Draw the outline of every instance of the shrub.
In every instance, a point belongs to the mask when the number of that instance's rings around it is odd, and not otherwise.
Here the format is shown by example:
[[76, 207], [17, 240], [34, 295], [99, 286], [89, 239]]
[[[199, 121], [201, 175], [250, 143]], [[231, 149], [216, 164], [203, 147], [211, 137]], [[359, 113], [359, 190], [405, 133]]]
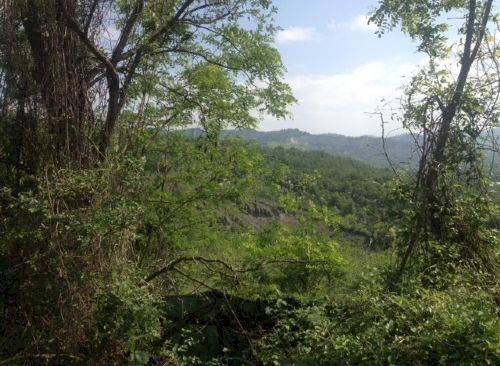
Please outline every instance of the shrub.
[[426, 289], [415, 284], [398, 293], [385, 290], [382, 286], [373, 283], [369, 286], [365, 286], [351, 296], [327, 305], [313, 306], [296, 311], [288, 316], [284, 316], [274, 333], [260, 341], [260, 350], [264, 364], [329, 365], [387, 365], [428, 365], [432, 364], [465, 365], [499, 364], [500, 358], [498, 343], [498, 322], [495, 305], [490, 294], [465, 281], [445, 290]]

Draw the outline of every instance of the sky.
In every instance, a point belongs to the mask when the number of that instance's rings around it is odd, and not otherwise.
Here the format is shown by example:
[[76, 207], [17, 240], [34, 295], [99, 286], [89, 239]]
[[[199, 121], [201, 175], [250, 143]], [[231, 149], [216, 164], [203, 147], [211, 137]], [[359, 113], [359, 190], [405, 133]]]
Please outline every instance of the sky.
[[[424, 59], [422, 54], [416, 53], [416, 44], [411, 41], [409, 37], [396, 30], [380, 38], [374, 34], [374, 26], [367, 24], [367, 15], [377, 4], [377, 0], [274, 0], [278, 10], [275, 23], [283, 29], [276, 36], [276, 46], [281, 53], [287, 70], [286, 81], [291, 85], [298, 103], [290, 108], [294, 118], [285, 120], [276, 120], [270, 117], [265, 117], [259, 126], [260, 130], [278, 130], [286, 128], [296, 128], [313, 133], [336, 133], [353, 136], [368, 135], [381, 135], [380, 120], [369, 114], [387, 101], [394, 101], [402, 92], [401, 88]], [[385, 126], [392, 135], [402, 133], [396, 124]]]

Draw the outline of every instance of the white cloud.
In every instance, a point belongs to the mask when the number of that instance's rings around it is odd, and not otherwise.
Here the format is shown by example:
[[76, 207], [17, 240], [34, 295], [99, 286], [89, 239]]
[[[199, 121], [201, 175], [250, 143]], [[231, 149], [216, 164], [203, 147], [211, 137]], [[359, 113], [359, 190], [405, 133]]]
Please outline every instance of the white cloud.
[[365, 14], [360, 14], [354, 18], [350, 24], [350, 29], [353, 30], [360, 30], [374, 32], [377, 28], [376, 24], [372, 23], [374, 22], [369, 22], [369, 17]]
[[[293, 89], [295, 95], [299, 103], [291, 107], [291, 111], [294, 117], [292, 121], [278, 121], [271, 118], [266, 118], [260, 127], [265, 130], [274, 130], [286, 128], [297, 128], [314, 133], [321, 133], [332, 132], [356, 136], [369, 134], [374, 135], [380, 135], [380, 122], [365, 112], [372, 112], [381, 104], [381, 99], [392, 100], [398, 97], [401, 93], [400, 87], [408, 81], [403, 76], [410, 76], [415, 70], [417, 65], [396, 61], [392, 62], [372, 62], [359, 67], [348, 73], [336, 74], [319, 74], [290, 76], [287, 81]], [[386, 131], [397, 129], [398, 125], [394, 123], [386, 126]]]
[[314, 27], [289, 27], [278, 32], [276, 39], [277, 42], [283, 44], [287, 43], [302, 42], [306, 42], [314, 40], [317, 36], [317, 33]]
[[335, 19], [331, 19], [327, 25], [327, 28], [334, 30], [341, 29], [345, 29], [353, 31], [367, 31], [372, 32], [376, 31], [377, 27], [374, 23], [369, 23], [369, 19], [368, 15], [364, 14], [360, 14], [348, 21], [340, 21], [340, 22]]

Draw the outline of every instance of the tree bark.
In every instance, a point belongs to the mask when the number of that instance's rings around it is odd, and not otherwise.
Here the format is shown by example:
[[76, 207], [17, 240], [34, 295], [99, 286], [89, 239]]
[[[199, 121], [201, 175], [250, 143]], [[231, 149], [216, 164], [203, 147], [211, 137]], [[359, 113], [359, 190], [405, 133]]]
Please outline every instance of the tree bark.
[[89, 98], [89, 88], [86, 76], [88, 57], [85, 49], [76, 35], [67, 28], [65, 17], [66, 12], [76, 15], [76, 1], [66, 1], [62, 10], [60, 1], [52, 0], [43, 1], [29, 0], [24, 3], [23, 15], [23, 25], [30, 47], [31, 53], [34, 63], [35, 78], [44, 107], [46, 116], [42, 117], [47, 148], [48, 158], [57, 165], [85, 166], [90, 162], [93, 149], [87, 137], [91, 123], [94, 117]]
[[477, 7], [476, 0], [470, 0], [464, 49], [461, 59], [461, 66], [454, 92], [442, 115], [442, 119], [441, 126], [439, 130], [435, 149], [432, 158], [431, 169], [426, 182], [426, 186], [429, 191], [433, 193], [438, 176], [440, 166], [444, 163], [446, 145], [448, 141], [451, 124], [456, 115], [457, 110], [461, 102], [464, 90], [471, 67], [477, 56], [478, 51], [484, 37], [486, 27], [490, 14], [493, 0], [488, 0], [485, 7], [479, 32], [474, 48], [472, 48], [473, 36], [474, 36], [476, 17], [476, 9]]

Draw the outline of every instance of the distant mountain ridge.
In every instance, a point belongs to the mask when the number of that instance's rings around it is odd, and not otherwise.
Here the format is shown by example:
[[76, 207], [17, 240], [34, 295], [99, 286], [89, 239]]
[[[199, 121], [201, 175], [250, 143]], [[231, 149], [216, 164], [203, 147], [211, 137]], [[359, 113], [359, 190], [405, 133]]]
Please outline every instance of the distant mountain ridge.
[[[358, 160], [372, 165], [386, 167], [388, 164], [384, 151], [381, 137], [367, 136], [353, 137], [330, 133], [326, 134], [312, 134], [296, 129], [283, 129], [285, 130], [267, 132], [254, 130], [227, 130], [222, 132], [222, 137], [238, 137], [248, 141], [254, 140], [263, 145], [271, 147], [275, 146], [292, 147], [302, 150], [317, 151], [323, 151], [332, 155], [346, 157]], [[401, 163], [407, 164], [413, 160], [414, 156], [413, 150], [414, 145], [410, 135], [399, 135], [386, 138], [386, 150], [392, 161], [397, 164]]]
[[[285, 129], [277, 131], [260, 131], [248, 129], [240, 130], [224, 130], [221, 134], [222, 138], [238, 137], [246, 141], [255, 141], [263, 146], [272, 147], [281, 146], [287, 148], [294, 148], [306, 151], [321, 151], [331, 155], [349, 158], [377, 167], [388, 167], [389, 163], [385, 154], [381, 137], [367, 136], [352, 137], [333, 133], [313, 134], [297, 129]], [[385, 138], [385, 151], [394, 165], [400, 167], [416, 167], [418, 156], [415, 144], [410, 134], [402, 134]], [[500, 181], [500, 159], [495, 156], [492, 172], [492, 178], [496, 181]], [[203, 133], [201, 129], [193, 128], [184, 131], [195, 138]], [[486, 150], [485, 159], [486, 168], [490, 169], [493, 153]], [[493, 132], [498, 145], [500, 136], [500, 129], [496, 128]]]

